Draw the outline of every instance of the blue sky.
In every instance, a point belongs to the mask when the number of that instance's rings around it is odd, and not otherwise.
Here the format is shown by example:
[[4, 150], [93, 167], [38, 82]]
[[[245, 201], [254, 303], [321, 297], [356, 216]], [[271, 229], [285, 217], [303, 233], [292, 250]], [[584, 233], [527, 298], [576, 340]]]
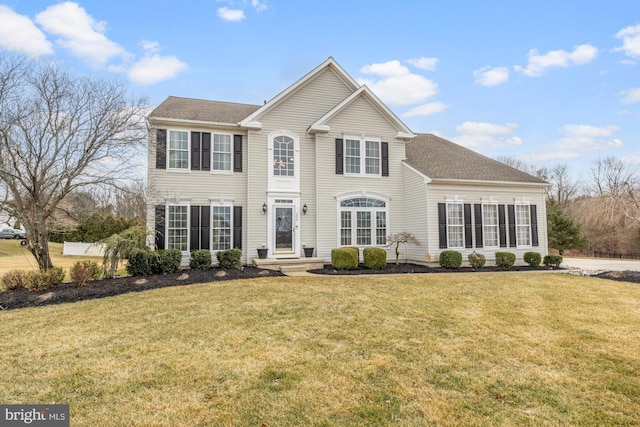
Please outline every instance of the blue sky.
[[54, 59], [71, 72], [120, 77], [129, 82], [132, 95], [145, 95], [154, 107], [169, 95], [256, 104], [271, 98], [331, 55], [358, 81], [369, 86], [414, 132], [432, 132], [491, 157], [508, 156], [536, 165], [567, 164], [574, 176], [586, 178], [592, 160], [612, 156], [640, 165], [640, 4], [635, 0], [564, 0], [527, 2], [503, 1], [396, 1], [188, 0], [178, 1], [152, 0], [59, 2], [38, 0], [0, 1], [0, 51], [20, 51], [32, 57]]

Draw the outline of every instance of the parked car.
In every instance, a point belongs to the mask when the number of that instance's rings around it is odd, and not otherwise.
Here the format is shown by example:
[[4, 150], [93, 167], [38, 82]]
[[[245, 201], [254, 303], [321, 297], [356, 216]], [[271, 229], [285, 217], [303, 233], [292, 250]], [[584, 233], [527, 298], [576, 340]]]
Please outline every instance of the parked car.
[[8, 229], [4, 229], [0, 230], [0, 239], [26, 239], [26, 234], [24, 231], [15, 229], [7, 228]]

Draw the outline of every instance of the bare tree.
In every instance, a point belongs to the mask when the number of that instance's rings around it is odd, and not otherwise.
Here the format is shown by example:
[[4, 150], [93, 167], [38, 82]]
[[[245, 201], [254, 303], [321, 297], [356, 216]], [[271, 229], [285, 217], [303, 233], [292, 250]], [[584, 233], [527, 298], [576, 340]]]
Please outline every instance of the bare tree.
[[578, 195], [580, 186], [580, 182], [571, 178], [568, 168], [566, 164], [556, 164], [549, 171], [549, 176], [548, 180], [551, 184], [551, 186], [548, 190], [547, 197], [548, 201], [559, 206], [563, 209], [566, 209], [570, 201]]
[[595, 197], [600, 198], [604, 200], [602, 214], [611, 217], [620, 213], [640, 226], [640, 178], [637, 168], [614, 157], [608, 157], [604, 159], [599, 159], [592, 164], [592, 170], [593, 184], [595, 188]]
[[114, 185], [130, 171], [131, 160], [145, 139], [144, 113], [146, 108], [145, 99], [127, 100], [125, 84], [119, 81], [110, 81], [89, 77], [73, 76], [61, 70], [53, 63], [34, 63], [8, 56], [0, 56], [0, 207], [19, 220], [27, 232], [28, 248], [35, 258], [41, 271], [52, 267], [48, 246], [47, 224], [61, 201], [71, 192], [97, 185]]
[[497, 156], [495, 159], [500, 162], [536, 177], [547, 181], [548, 175], [548, 170], [544, 167], [539, 167], [535, 165], [529, 164], [513, 157], [507, 156]]

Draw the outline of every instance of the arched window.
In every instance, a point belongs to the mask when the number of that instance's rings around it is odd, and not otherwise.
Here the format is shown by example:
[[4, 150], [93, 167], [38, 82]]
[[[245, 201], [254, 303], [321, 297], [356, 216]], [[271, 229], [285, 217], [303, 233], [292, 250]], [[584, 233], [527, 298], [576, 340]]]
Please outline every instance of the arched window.
[[294, 168], [295, 164], [294, 159], [294, 140], [287, 136], [281, 135], [273, 138], [273, 176], [294, 176]]
[[387, 219], [387, 202], [380, 199], [369, 197], [355, 197], [342, 200], [339, 203], [338, 211], [340, 223], [340, 246], [381, 246], [386, 244], [387, 228], [388, 228]]

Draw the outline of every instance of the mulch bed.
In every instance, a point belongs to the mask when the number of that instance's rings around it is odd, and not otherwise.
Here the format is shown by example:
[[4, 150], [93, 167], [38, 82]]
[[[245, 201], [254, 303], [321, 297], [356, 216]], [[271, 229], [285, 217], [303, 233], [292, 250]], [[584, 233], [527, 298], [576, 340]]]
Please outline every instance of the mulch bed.
[[596, 275], [595, 277], [612, 280], [629, 282], [636, 283], [640, 283], [640, 272], [636, 271], [612, 271], [608, 272], [604, 272]]

